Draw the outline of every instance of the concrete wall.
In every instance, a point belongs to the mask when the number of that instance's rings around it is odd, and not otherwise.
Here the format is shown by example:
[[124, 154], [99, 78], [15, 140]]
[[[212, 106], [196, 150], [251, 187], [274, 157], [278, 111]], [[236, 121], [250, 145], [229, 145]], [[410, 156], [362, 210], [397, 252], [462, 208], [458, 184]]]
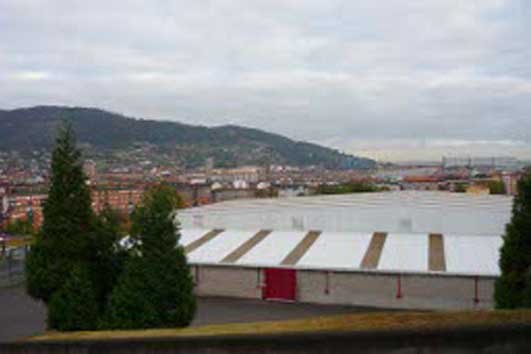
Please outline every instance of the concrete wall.
[[223, 189], [221, 190], [217, 190], [212, 192], [212, 200], [216, 202], [228, 201], [229, 200], [241, 199], [256, 198], [256, 190], [252, 189]]
[[508, 353], [515, 354], [531, 352], [531, 342], [528, 338], [531, 331], [530, 324], [516, 326], [501, 325], [494, 327], [466, 327], [450, 329], [432, 330], [345, 332], [339, 333], [331, 332], [292, 334], [234, 336], [227, 336], [168, 338], [154, 338], [86, 341], [74, 340], [66, 341], [24, 342], [0, 344], [0, 352], [12, 354], [85, 354], [99, 353], [118, 354], [157, 354], [184, 353], [188, 354], [203, 353], [221, 354], [230, 353], [297, 354], [346, 353], [387, 354], [411, 354], [415, 353], [432, 354], [477, 354]]
[[[475, 277], [419, 274], [394, 274], [369, 272], [336, 271], [332, 272], [298, 269], [297, 274], [297, 301], [308, 303], [352, 305], [407, 309], [492, 309], [495, 277]], [[214, 265], [193, 266], [193, 273], [196, 280], [196, 294], [204, 296], [222, 296], [244, 298], [261, 298], [261, 286], [264, 282], [263, 269], [249, 267]]]
[[206, 296], [221, 296], [243, 298], [261, 298], [261, 284], [263, 275], [263, 271], [255, 268], [233, 267], [207, 266], [192, 266], [194, 280], [196, 284], [195, 290], [197, 295]]
[[376, 307], [414, 309], [487, 309], [493, 307], [493, 294], [494, 278], [481, 278], [478, 282], [477, 300], [476, 302], [475, 278], [463, 277], [411, 274], [398, 275], [394, 274], [341, 272], [303, 271], [297, 271], [298, 290], [298, 300], [302, 302], [372, 306]]

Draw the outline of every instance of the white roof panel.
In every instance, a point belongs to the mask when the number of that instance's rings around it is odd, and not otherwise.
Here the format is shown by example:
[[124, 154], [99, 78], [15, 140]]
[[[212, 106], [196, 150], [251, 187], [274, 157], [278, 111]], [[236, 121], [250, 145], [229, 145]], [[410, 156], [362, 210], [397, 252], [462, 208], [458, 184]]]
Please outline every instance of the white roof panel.
[[308, 251], [298, 262], [296, 266], [323, 268], [359, 268], [361, 262], [370, 242], [372, 234], [368, 233], [349, 233], [323, 232]]
[[[488, 276], [496, 276], [500, 274], [498, 264], [499, 250], [503, 242], [502, 237], [489, 235], [460, 235], [450, 234], [443, 237], [447, 274], [454, 274]], [[333, 232], [323, 231], [314, 243], [294, 267], [322, 269], [358, 269], [370, 243], [372, 233], [354, 232]], [[395, 272], [411, 272], [428, 273], [429, 237], [425, 234], [392, 233], [387, 236], [378, 265], [377, 270]], [[306, 235], [306, 231], [273, 231], [239, 259], [236, 263], [244, 265], [277, 266], [292, 251]], [[258, 230], [226, 230], [190, 253], [188, 257], [191, 263], [217, 263], [257, 233]], [[182, 229], [181, 244], [187, 245], [207, 233], [209, 229]]]
[[182, 229], [180, 232], [181, 236], [179, 240], [179, 244], [183, 246], [185, 246], [193, 242], [201, 237], [210, 231], [211, 230], [205, 229]]
[[191, 262], [204, 263], [212, 263], [221, 261], [221, 260], [247, 240], [252, 237], [255, 233], [250, 231], [239, 231], [231, 230], [229, 231], [225, 231], [221, 233], [216, 237], [206, 243], [188, 254], [188, 258]]
[[428, 235], [424, 234], [389, 234], [385, 242], [377, 269], [382, 270], [402, 271], [421, 272], [428, 272]]
[[282, 261], [297, 245], [304, 237], [306, 233], [301, 231], [291, 231], [287, 232], [279, 231], [274, 231], [254, 247], [236, 263], [244, 264], [279, 265]]
[[379, 231], [393, 233], [431, 233], [477, 235], [502, 235], [505, 224], [509, 221], [512, 201], [512, 197], [496, 195], [469, 195], [465, 193], [401, 191], [399, 192], [364, 193], [342, 195], [241, 200], [229, 201], [179, 211], [178, 218], [184, 227], [199, 228], [247, 229], [252, 230], [267, 229], [288, 231], [307, 230], [321, 230], [331, 232], [370, 232]]
[[496, 276], [500, 274], [498, 263], [499, 257], [499, 250], [503, 243], [502, 236], [484, 236], [444, 235], [444, 243], [447, 271], [449, 273], [471, 274], [484, 275], [494, 275]]

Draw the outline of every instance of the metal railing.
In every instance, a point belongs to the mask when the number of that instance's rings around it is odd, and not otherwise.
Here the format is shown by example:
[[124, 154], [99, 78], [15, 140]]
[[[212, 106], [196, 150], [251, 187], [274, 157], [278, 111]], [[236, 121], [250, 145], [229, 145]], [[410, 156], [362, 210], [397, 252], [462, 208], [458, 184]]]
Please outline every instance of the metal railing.
[[5, 287], [19, 284], [23, 282], [25, 278], [25, 272], [24, 268], [25, 259], [29, 249], [29, 246], [12, 247], [8, 247], [0, 249], [0, 287]]

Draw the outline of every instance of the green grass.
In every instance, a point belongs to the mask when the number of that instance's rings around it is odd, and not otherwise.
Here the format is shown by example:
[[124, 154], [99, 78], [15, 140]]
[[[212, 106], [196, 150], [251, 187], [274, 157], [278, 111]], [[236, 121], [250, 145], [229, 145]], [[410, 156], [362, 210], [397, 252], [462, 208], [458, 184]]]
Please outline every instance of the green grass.
[[67, 340], [89, 340], [151, 338], [192, 337], [229, 335], [255, 335], [325, 331], [376, 331], [414, 329], [436, 329], [453, 328], [463, 326], [488, 326], [506, 324], [531, 324], [531, 310], [495, 310], [491, 311], [432, 312], [373, 313], [345, 315], [275, 322], [241, 323], [177, 329], [124, 330], [116, 331], [89, 331], [64, 333], [58, 332], [50, 332], [37, 336], [24, 339], [28, 341]]

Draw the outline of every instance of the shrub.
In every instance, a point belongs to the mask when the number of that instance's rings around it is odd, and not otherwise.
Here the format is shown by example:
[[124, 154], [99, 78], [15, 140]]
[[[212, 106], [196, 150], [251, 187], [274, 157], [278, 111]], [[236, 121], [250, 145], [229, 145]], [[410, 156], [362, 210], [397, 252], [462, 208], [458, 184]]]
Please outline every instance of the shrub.
[[138, 329], [154, 327], [158, 324], [158, 317], [153, 299], [153, 295], [150, 283], [152, 282], [145, 266], [144, 261], [141, 257], [132, 257], [127, 262], [126, 266], [109, 298], [109, 302], [106, 313], [99, 325], [100, 329]]
[[48, 306], [48, 328], [62, 331], [91, 330], [96, 328], [98, 316], [98, 306], [93, 286], [92, 285], [89, 274], [84, 267], [79, 265], [73, 267], [69, 277], [62, 288], [53, 294]]
[[370, 183], [360, 182], [350, 182], [350, 183], [334, 185], [327, 185], [323, 184], [319, 186], [317, 190], [317, 194], [323, 194], [327, 195], [332, 194], [345, 194], [358, 193], [377, 192], [380, 190], [377, 186]]
[[492, 194], [496, 194], [501, 195], [506, 194], [506, 190], [505, 185], [502, 181], [491, 181], [488, 183], [489, 193]]

